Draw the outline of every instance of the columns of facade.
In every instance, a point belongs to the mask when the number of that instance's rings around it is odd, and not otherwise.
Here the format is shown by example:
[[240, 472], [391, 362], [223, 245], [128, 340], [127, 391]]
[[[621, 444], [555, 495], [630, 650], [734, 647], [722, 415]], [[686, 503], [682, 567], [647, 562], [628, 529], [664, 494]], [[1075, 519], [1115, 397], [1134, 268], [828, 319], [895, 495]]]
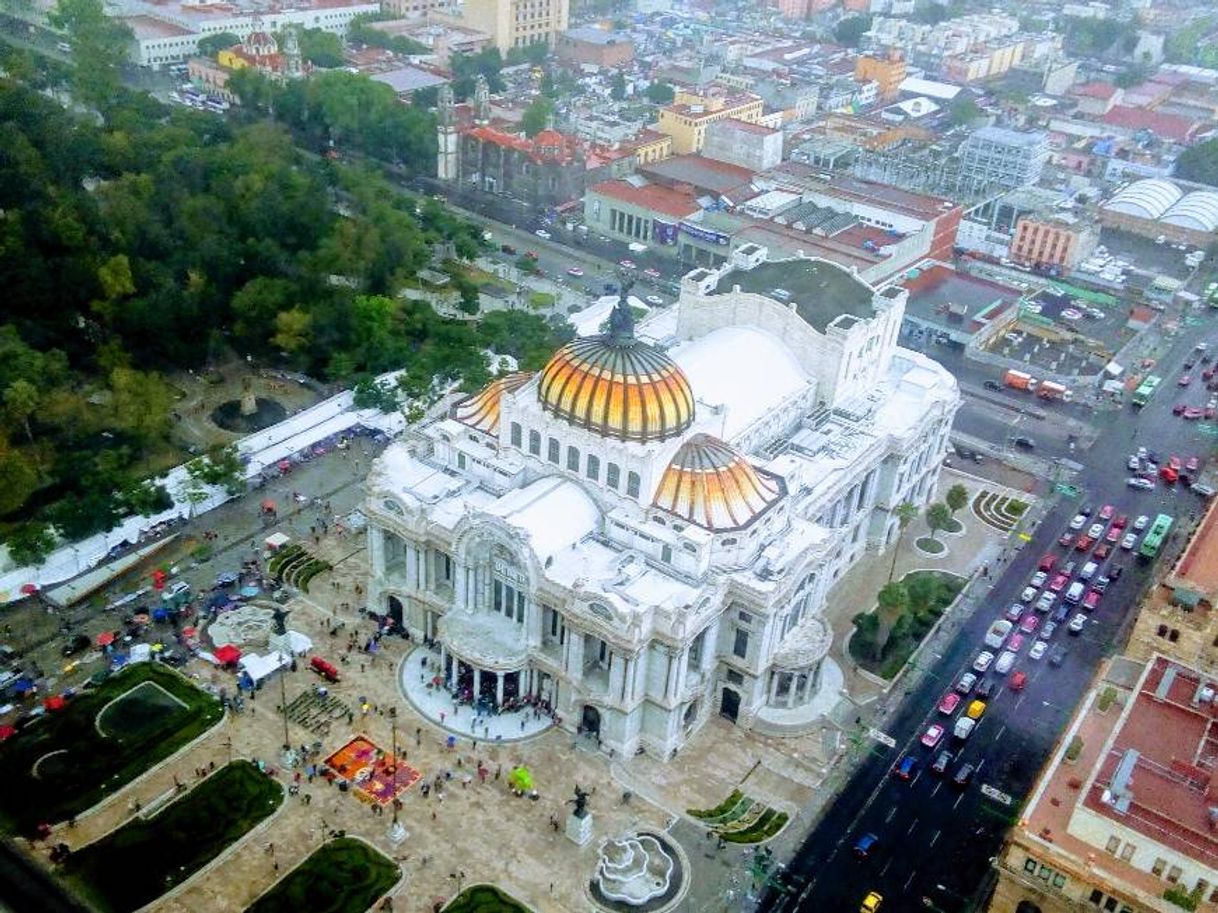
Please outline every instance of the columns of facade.
[[679, 652], [673, 649], [667, 649], [667, 659], [668, 663], [667, 670], [665, 690], [665, 699], [675, 699], [678, 673]]
[[609, 652], [609, 681], [608, 692], [611, 697], [620, 698], [622, 691], [625, 664], [620, 656], [617, 655], [616, 651], [611, 649]]
[[473, 668], [473, 701], [476, 705], [481, 693], [480, 687], [481, 683], [481, 670], [475, 666]]
[[798, 688], [798, 674], [794, 672], [786, 673], [791, 676], [790, 684], [787, 692], [786, 703], [786, 707], [789, 709], [793, 707], [795, 703], [796, 695]]
[[[497, 673], [496, 684], [496, 698], [497, 706], [502, 706], [504, 699], [504, 686], [506, 673], [501, 672]], [[519, 690], [519, 683], [518, 685], [518, 692]]]
[[688, 668], [689, 652], [687, 646], [678, 652], [677, 657], [677, 672], [674, 687], [673, 697], [677, 699], [685, 692]]
[[568, 642], [570, 646], [568, 657], [567, 672], [575, 680], [581, 679], [584, 661], [584, 650], [585, 634], [568, 629]]
[[442, 640], [440, 643], [440, 668], [442, 677], [447, 688], [449, 678], [446, 661], [447, 655], [447, 650]]
[[406, 547], [406, 583], [409, 590], [417, 591], [421, 589], [419, 585], [419, 561], [418, 548], [415, 544], [407, 542]]
[[774, 706], [777, 698], [778, 684], [781, 673], [775, 670], [771, 672], [771, 676], [769, 692], [767, 703]]
[[623, 701], [628, 701], [633, 698], [634, 684], [637, 666], [637, 659], [634, 657], [626, 657], [624, 665], [623, 685], [621, 697]]
[[705, 630], [702, 646], [701, 667], [704, 677], [708, 677], [715, 664], [718, 647], [718, 641], [721, 624], [721, 616], [717, 616]]

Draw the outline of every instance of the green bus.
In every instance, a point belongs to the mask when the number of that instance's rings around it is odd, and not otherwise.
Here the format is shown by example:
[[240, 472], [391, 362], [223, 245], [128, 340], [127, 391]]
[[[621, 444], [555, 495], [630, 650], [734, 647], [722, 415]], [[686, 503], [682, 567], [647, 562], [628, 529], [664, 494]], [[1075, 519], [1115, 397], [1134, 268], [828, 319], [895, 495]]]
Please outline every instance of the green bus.
[[1160, 514], [1155, 519], [1150, 529], [1143, 539], [1139, 549], [1139, 555], [1151, 560], [1157, 556], [1173, 524], [1173, 519], [1170, 515]]
[[1134, 406], [1144, 406], [1149, 400], [1162, 381], [1158, 376], [1150, 375], [1145, 378], [1133, 393], [1132, 402]]

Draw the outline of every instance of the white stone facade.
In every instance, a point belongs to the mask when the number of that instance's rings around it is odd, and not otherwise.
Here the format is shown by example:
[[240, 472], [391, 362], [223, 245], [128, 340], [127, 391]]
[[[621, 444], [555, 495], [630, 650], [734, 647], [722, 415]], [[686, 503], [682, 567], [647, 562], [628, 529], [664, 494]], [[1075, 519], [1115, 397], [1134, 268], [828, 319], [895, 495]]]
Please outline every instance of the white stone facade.
[[[882, 550], [896, 537], [895, 505], [907, 500], [922, 506], [934, 491], [960, 394], [953, 377], [931, 359], [895, 346], [906, 299], [902, 289], [860, 290], [869, 313], [838, 316], [819, 331], [801, 317], [795, 306], [733, 287], [733, 278], [765, 258], [755, 247], [715, 273], [698, 269], [685, 278], [679, 303], [642, 323], [636, 337], [678, 365], [694, 395], [693, 422], [674, 436], [642, 442], [614, 439], [555, 416], [540, 399], [538, 377], [516, 379], [479, 395], [487, 409], [480, 424], [457, 413], [423, 427], [410, 443], [395, 443], [376, 461], [367, 481], [371, 610], [398, 615], [414, 634], [439, 640], [448, 686], [502, 701], [514, 694], [535, 696], [557, 712], [565, 728], [591, 730], [605, 749], [670, 757], [712, 713], [773, 732], [802, 732], [835, 702], [840, 675], [826, 659], [832, 635], [820, 616], [828, 588], [868, 550]], [[699, 484], [689, 510], [707, 496], [736, 518], [743, 507], [733, 489], [749, 479], [770, 494], [733, 528], [711, 524], [661, 493], [674, 478]], [[725, 453], [740, 457], [711, 480], [679, 464]]]

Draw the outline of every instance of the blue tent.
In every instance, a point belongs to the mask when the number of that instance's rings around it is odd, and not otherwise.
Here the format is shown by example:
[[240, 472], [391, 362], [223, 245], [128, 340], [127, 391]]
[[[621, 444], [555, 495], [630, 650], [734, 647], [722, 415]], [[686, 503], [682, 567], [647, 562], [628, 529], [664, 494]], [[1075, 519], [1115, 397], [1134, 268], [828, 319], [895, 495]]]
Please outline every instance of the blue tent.
[[11, 686], [16, 693], [20, 694], [24, 694], [34, 690], [34, 682], [28, 678], [18, 678]]

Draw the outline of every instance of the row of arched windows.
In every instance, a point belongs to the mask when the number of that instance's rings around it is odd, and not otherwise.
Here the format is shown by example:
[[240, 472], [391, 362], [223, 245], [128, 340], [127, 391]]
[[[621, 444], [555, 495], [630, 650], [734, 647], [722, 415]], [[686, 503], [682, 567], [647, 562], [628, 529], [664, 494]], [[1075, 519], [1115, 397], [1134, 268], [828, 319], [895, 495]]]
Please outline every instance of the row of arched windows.
[[[595, 482], [601, 482], [601, 462], [599, 457], [593, 454], [582, 455], [578, 447], [567, 445], [565, 455], [565, 467], [568, 471], [579, 474], [582, 467], [585, 477]], [[549, 437], [546, 442], [546, 460], [557, 466], [564, 465], [562, 446], [557, 438]], [[608, 462], [605, 467], [604, 482], [610, 489], [621, 490], [621, 470], [617, 463]], [[625, 494], [632, 498], [639, 498], [641, 491], [641, 477], [635, 471], [627, 471], [626, 476]], [[540, 458], [542, 454], [542, 437], [539, 431], [532, 429], [528, 432], [528, 453]], [[513, 422], [510, 427], [510, 441], [513, 447], [523, 448], [523, 429], [519, 423]]]

